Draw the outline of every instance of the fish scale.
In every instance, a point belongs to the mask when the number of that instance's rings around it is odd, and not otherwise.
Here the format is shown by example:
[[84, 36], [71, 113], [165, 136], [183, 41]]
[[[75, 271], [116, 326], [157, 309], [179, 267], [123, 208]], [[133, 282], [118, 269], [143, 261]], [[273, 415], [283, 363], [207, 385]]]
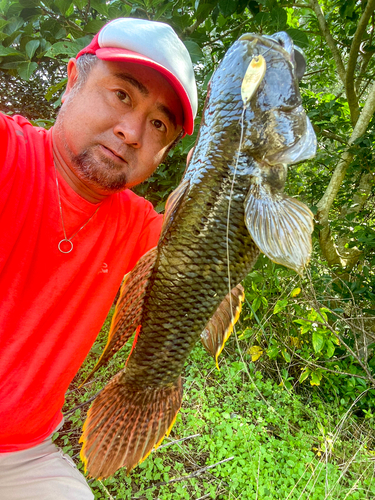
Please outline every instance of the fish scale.
[[[208, 214], [204, 203], [200, 205], [201, 213], [197, 209], [195, 188], [188, 193], [188, 199], [185, 203], [184, 213], [188, 212], [192, 204], [196, 219], [200, 221], [203, 214], [211, 221], [207, 238], [200, 238], [190, 234], [192, 224], [177, 219], [170, 233], [170, 240], [176, 243], [162, 251], [150, 285], [150, 299], [146, 301], [141, 321], [142, 332], [127, 366], [127, 380], [138, 380], [139, 366], [142, 365], [142, 382], [151, 385], [160, 385], [160, 376], [163, 383], [172, 384], [180, 374], [185, 361], [207, 323], [228, 292], [229, 281], [227, 274], [227, 245], [232, 263], [231, 272], [231, 281], [236, 284], [245, 277], [259, 255], [259, 251], [251, 239], [244, 221], [244, 210], [243, 206], [246, 194], [246, 190], [237, 188], [231, 206], [231, 213], [236, 214], [231, 220], [231, 229], [228, 241], [220, 246], [213, 244], [216, 240], [215, 234], [222, 233], [227, 227], [228, 203], [217, 204]], [[164, 339], [169, 333], [177, 344], [176, 334], [181, 336], [184, 341], [179, 344], [185, 346], [177, 357], [174, 350], [169, 356], [165, 355]], [[150, 363], [158, 366], [159, 372], [155, 377], [154, 370], [145, 368], [147, 363], [143, 357], [143, 351], [150, 342], [152, 336], [155, 353]], [[168, 328], [159, 312], [173, 306], [173, 312]], [[191, 260], [181, 259], [180, 266], [170, 265], [169, 255], [180, 255], [180, 252]], [[224, 179], [222, 184], [226, 187], [221, 191], [224, 199], [229, 200], [230, 196], [231, 184]], [[195, 279], [188, 278], [189, 271], [197, 274]], [[221, 276], [217, 274], [217, 266], [222, 268]], [[186, 307], [186, 297], [190, 297], [189, 307]], [[219, 264], [215, 264], [212, 259], [213, 254]], [[227, 176], [231, 175], [231, 171], [227, 168]], [[189, 256], [184, 252], [189, 247]], [[164, 298], [164, 302], [153, 298]], [[156, 331], [158, 340], [154, 340]], [[176, 268], [179, 274], [176, 278]]]
[[93, 403], [83, 428], [81, 457], [90, 475], [97, 477], [107, 477], [123, 466], [128, 472], [158, 446], [171, 429], [182, 401], [182, 370], [189, 355], [200, 335], [204, 345], [216, 361], [238, 317], [244, 295], [240, 282], [253, 266], [260, 252], [300, 273], [308, 262], [311, 250], [312, 215], [308, 208], [300, 202], [283, 194], [287, 163], [294, 163], [313, 156], [316, 148], [316, 140], [310, 123], [301, 106], [292, 42], [286, 33], [279, 33], [270, 38], [249, 34], [244, 35], [230, 49], [214, 74], [208, 88], [206, 103], [193, 155], [179, 186], [168, 198], [159, 245], [144, 255], [124, 280], [105, 349], [93, 372], [121, 348], [136, 330], [133, 347], [125, 366], [106, 386]]

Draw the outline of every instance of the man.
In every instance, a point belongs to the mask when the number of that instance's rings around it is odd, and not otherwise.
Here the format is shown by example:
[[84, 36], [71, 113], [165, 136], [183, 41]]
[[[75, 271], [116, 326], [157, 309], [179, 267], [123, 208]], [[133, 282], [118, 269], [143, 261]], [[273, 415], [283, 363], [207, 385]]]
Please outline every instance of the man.
[[135, 19], [117, 19], [106, 25], [86, 48], [68, 63], [68, 82], [61, 109], [55, 125], [50, 131], [34, 128], [23, 118], [0, 115], [0, 228], [0, 295], [1, 341], [0, 384], [0, 499], [89, 499], [94, 498], [87, 484], [70, 459], [55, 448], [50, 436], [62, 423], [61, 410], [66, 390], [90, 349], [106, 317], [122, 279], [144, 253], [156, 245], [161, 227], [161, 218], [147, 201], [126, 189], [141, 182], [151, 175], [178, 139], [186, 133], [191, 134], [197, 107], [197, 93], [191, 61], [187, 51], [172, 29], [165, 24]]

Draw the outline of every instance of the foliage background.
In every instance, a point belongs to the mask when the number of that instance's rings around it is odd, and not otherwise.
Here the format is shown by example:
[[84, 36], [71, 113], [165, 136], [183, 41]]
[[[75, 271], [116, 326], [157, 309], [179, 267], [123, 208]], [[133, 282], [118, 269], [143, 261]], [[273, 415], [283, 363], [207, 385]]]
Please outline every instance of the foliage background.
[[[374, 498], [375, 306], [374, 158], [375, 63], [374, 20], [375, 0], [301, 0], [296, 2], [273, 0], [18, 0], [0, 0], [0, 111], [22, 114], [41, 127], [53, 125], [66, 81], [66, 64], [107, 21], [122, 15], [168, 22], [186, 44], [195, 65], [201, 114], [208, 81], [228, 47], [244, 32], [273, 33], [284, 29], [305, 52], [308, 66], [300, 86], [303, 102], [317, 134], [319, 148], [316, 158], [290, 168], [287, 191], [305, 202], [316, 216], [312, 262], [303, 279], [262, 257], [245, 281], [246, 301], [237, 332], [222, 355], [222, 372], [215, 372], [213, 362], [207, 359], [198, 345], [185, 371], [185, 402], [171, 440], [197, 433], [201, 436], [164, 449], [152, 455], [129, 479], [120, 472], [112, 479], [92, 484], [97, 498], [273, 498]], [[90, 386], [78, 391], [77, 384], [92, 364], [103, 343], [106, 326], [67, 396], [67, 424], [57, 440], [71, 456], [77, 453], [77, 438], [88, 400], [120, 366], [124, 353]], [[176, 187], [184, 170], [186, 155], [197, 137], [185, 137], [151, 178], [135, 190], [152, 201], [158, 211], [162, 211], [168, 194]], [[229, 461], [181, 481], [170, 482], [232, 456]]]

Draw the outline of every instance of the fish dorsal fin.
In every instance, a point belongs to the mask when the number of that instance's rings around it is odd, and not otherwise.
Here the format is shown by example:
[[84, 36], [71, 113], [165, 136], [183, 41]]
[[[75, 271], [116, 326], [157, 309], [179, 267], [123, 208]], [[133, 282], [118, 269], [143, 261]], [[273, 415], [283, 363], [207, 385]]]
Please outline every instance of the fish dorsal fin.
[[216, 362], [216, 366], [218, 367], [218, 357], [223, 349], [226, 342], [232, 333], [234, 325], [237, 321], [239, 317], [245, 295], [244, 294], [244, 289], [240, 283], [237, 286], [233, 288], [230, 294], [228, 293], [206, 326], [201, 335], [201, 341], [208, 352], [212, 355]]
[[254, 242], [262, 253], [269, 257], [274, 262], [295, 270], [300, 276], [309, 262], [312, 248], [311, 234], [313, 230], [313, 215], [307, 206], [295, 199], [281, 194], [273, 195], [267, 187], [261, 184], [255, 184], [250, 187], [245, 203], [245, 223]]
[[169, 228], [173, 222], [176, 214], [181, 204], [185, 194], [190, 184], [190, 181], [185, 179], [180, 184], [169, 196], [166, 203], [163, 224], [161, 229], [161, 233], [159, 241], [163, 240]]
[[93, 370], [86, 379], [84, 383], [96, 372], [98, 368], [107, 362], [118, 350], [122, 348], [140, 325], [147, 285], [155, 264], [157, 255], [157, 246], [141, 257], [131, 272], [125, 276], [121, 289], [120, 296], [117, 302], [110, 329], [106, 346], [101, 356]]

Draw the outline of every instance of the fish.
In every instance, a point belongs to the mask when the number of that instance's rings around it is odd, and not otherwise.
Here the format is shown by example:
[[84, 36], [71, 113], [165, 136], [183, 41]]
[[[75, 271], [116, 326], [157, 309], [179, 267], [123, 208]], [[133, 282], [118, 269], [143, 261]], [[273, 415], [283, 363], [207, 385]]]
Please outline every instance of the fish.
[[199, 338], [216, 361], [240, 313], [244, 292], [240, 283], [250, 271], [261, 252], [275, 262], [286, 266], [302, 274], [310, 259], [313, 216], [307, 206], [283, 192], [287, 171], [287, 166], [315, 156], [316, 139], [310, 122], [302, 106], [295, 53], [292, 40], [285, 32], [269, 36], [245, 33], [231, 46], [209, 82], [202, 120], [193, 153], [180, 184], [167, 200], [159, 244], [143, 256], [124, 280], [113, 318], [107, 344], [95, 370], [109, 360], [135, 332], [135, 338], [124, 368], [104, 387], [92, 404], [83, 427], [81, 457], [89, 476], [106, 479], [123, 466], [128, 473], [158, 447], [173, 426], [182, 401], [183, 387], [181, 373], [191, 351]]

